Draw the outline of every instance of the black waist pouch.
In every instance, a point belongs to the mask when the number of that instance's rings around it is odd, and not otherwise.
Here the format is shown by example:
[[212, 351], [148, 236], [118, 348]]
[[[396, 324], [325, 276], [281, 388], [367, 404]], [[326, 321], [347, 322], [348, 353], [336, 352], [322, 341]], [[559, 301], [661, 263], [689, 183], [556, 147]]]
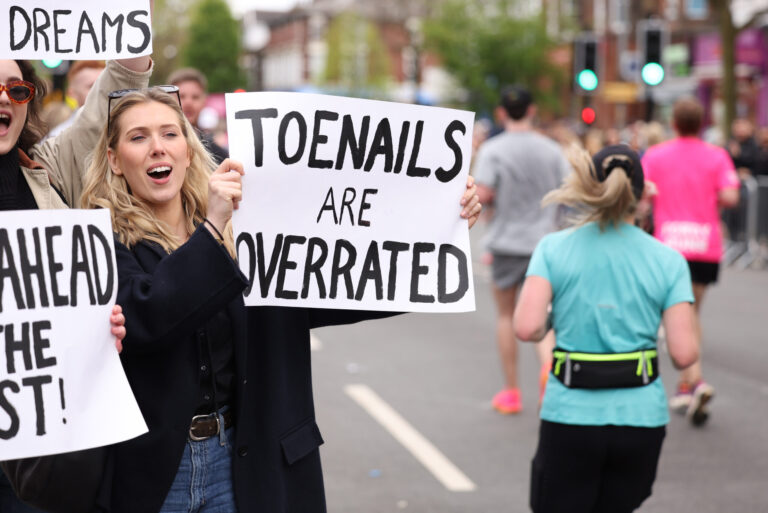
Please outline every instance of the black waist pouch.
[[645, 350], [627, 353], [606, 354], [570, 352], [555, 348], [552, 372], [564, 385], [571, 388], [600, 389], [638, 387], [648, 385], [658, 377], [658, 362], [656, 350]]

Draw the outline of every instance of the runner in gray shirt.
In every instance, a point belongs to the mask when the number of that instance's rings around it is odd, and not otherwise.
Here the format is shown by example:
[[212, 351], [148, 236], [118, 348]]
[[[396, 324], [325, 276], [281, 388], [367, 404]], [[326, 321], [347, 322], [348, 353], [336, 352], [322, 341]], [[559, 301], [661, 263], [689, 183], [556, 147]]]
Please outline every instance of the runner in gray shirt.
[[[570, 173], [570, 166], [558, 144], [532, 130], [532, 120], [536, 112], [530, 93], [522, 87], [514, 86], [504, 89], [496, 114], [503, 120], [505, 131], [485, 142], [479, 151], [475, 164], [475, 176], [481, 201], [484, 205], [492, 206], [493, 211], [485, 241], [486, 246], [493, 258], [492, 269], [494, 293], [498, 311], [497, 326], [497, 339], [505, 381], [505, 388], [494, 396], [493, 406], [502, 413], [517, 413], [522, 409], [517, 372], [517, 341], [514, 336], [512, 322], [518, 288], [524, 279], [530, 257], [539, 240], [548, 233], [556, 229], [556, 206], [541, 207], [541, 200], [546, 193], [559, 187], [564, 177]], [[551, 360], [551, 350], [554, 345], [554, 335], [550, 332], [547, 342], [538, 345], [539, 355], [542, 365], [541, 380], [545, 382]]]

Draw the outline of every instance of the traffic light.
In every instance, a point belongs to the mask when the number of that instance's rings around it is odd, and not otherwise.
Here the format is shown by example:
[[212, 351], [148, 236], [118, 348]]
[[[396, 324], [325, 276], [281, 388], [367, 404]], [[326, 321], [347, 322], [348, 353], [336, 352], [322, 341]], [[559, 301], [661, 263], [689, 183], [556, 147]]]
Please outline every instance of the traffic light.
[[595, 110], [591, 107], [587, 106], [582, 108], [581, 114], [581, 118], [583, 122], [587, 125], [591, 125], [596, 120], [596, 114]]
[[596, 38], [593, 35], [587, 34], [581, 36], [574, 41], [574, 76], [576, 85], [583, 91], [588, 92], [593, 92], [599, 85], [598, 51]]
[[60, 59], [45, 59], [41, 61], [43, 65], [51, 74], [52, 88], [53, 92], [59, 92], [63, 95], [66, 75], [69, 69], [70, 64], [69, 61], [65, 61]]
[[43, 59], [42, 64], [47, 68], [53, 71], [60, 67], [65, 63], [62, 59]]
[[638, 24], [638, 34], [641, 59], [640, 64], [640, 75], [643, 82], [650, 86], [655, 86], [659, 84], [663, 81], [665, 74], [662, 58], [663, 49], [666, 37], [665, 29], [662, 25], [654, 23]]

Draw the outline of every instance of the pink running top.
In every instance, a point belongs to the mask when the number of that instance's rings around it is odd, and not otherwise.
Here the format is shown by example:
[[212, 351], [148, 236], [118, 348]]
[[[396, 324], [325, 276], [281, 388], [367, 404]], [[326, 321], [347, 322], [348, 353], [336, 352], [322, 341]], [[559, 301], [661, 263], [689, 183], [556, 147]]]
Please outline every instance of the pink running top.
[[653, 202], [655, 231], [654, 236], [664, 243], [680, 252], [688, 261], [719, 262], [722, 255], [722, 242], [718, 204], [718, 192], [723, 189], [739, 187], [740, 183], [731, 159], [725, 150], [693, 137], [681, 137], [649, 148], [642, 159], [645, 178], [655, 183], [659, 191]]

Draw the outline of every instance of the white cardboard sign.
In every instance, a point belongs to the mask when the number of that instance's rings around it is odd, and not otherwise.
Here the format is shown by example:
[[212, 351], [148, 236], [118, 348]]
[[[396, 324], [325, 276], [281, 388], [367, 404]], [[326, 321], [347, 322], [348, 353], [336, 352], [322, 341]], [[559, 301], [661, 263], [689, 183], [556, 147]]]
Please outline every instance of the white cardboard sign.
[[79, 60], [93, 59], [104, 60], [144, 56], [152, 53], [152, 38], [149, 0], [81, 0], [69, 2], [58, 0], [4, 0], [0, 9], [0, 59], [56, 59]]
[[108, 210], [2, 211], [0, 226], [0, 460], [13, 459], [79, 450], [120, 442], [145, 433], [147, 429], [124, 373], [110, 331], [109, 319], [116, 295], [117, 273], [110, 216]]
[[244, 163], [243, 200], [232, 218], [240, 267], [252, 285], [245, 293], [245, 305], [271, 305], [392, 311], [452, 312], [475, 310], [474, 291], [467, 221], [460, 218], [460, 202], [468, 176], [474, 112], [312, 94], [264, 92], [226, 94], [230, 156]]

